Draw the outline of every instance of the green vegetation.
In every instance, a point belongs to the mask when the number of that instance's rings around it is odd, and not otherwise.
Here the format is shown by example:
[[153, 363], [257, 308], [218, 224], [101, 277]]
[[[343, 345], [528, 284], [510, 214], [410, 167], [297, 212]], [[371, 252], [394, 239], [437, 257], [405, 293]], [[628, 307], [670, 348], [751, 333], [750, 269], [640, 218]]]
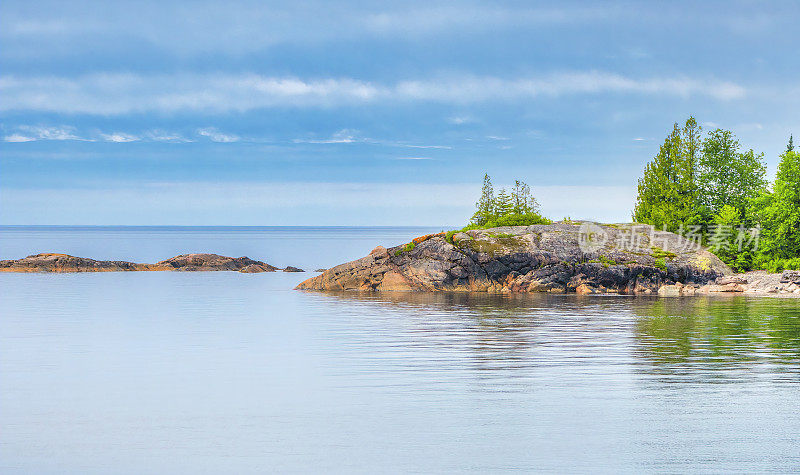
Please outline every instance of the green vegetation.
[[[458, 233], [478, 229], [485, 229], [508, 226], [526, 226], [540, 224], [549, 224], [553, 222], [539, 214], [539, 204], [532, 195], [530, 187], [522, 181], [516, 180], [510, 194], [502, 188], [495, 197], [491, 179], [487, 173], [484, 177], [481, 195], [476, 205], [476, 210], [469, 224], [462, 229], [447, 231], [445, 235], [445, 240], [453, 245], [453, 236]], [[514, 238], [512, 234], [498, 233], [491, 236], [498, 238]]]
[[451, 244], [454, 244], [453, 240], [453, 236], [458, 233], [463, 231], [461, 230], [450, 230], [452, 231], [447, 231], [445, 235], [445, 241]]
[[[717, 128], [702, 136], [702, 129], [691, 116], [682, 128], [676, 123], [654, 158], [647, 166], [638, 184], [638, 198], [632, 216], [634, 220], [698, 239], [735, 270], [767, 269], [772, 271], [800, 267], [800, 153], [794, 150], [792, 136], [782, 156], [776, 179], [770, 190], [763, 155], [741, 148], [740, 143], [730, 131]], [[671, 257], [653, 252], [656, 258]]]
[[676, 254], [672, 252], [666, 251], [657, 247], [652, 247], [651, 250], [651, 256], [655, 258], [663, 258], [674, 259], [676, 256]]
[[614, 265], [620, 264], [613, 259], [612, 259], [602, 255], [598, 257], [598, 262], [602, 264], [603, 266], [607, 268]]
[[416, 245], [413, 241], [406, 244], [401, 248], [398, 248], [395, 252], [395, 256], [399, 256], [400, 255], [404, 252], [409, 252], [413, 250], [416, 246]]
[[665, 271], [667, 270], [667, 266], [665, 258], [661, 257], [655, 260], [655, 267], [656, 267]]
[[508, 249], [512, 249], [519, 248], [524, 246], [524, 241], [520, 240], [517, 236], [509, 235], [506, 237], [498, 237], [492, 240], [480, 239], [471, 239], [459, 242], [459, 246], [464, 246], [474, 251], [488, 254], [492, 256], [503, 252]]
[[505, 189], [501, 189], [495, 198], [493, 187], [490, 176], [485, 174], [481, 195], [476, 205], [476, 211], [471, 220], [471, 224], [462, 230], [475, 229], [483, 229], [504, 226], [523, 226], [537, 224], [550, 224], [551, 220], [541, 217], [538, 203], [531, 193], [530, 187], [522, 181], [516, 180], [510, 194]]

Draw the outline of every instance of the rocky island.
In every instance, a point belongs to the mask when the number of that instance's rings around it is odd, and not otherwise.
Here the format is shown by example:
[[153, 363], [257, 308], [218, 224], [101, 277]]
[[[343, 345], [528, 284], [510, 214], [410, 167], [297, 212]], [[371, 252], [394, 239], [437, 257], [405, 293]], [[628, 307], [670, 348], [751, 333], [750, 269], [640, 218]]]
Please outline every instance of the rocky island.
[[315, 290], [535, 292], [596, 294], [601, 293], [680, 295], [745, 291], [746, 279], [733, 276], [732, 270], [717, 257], [696, 243], [676, 234], [657, 230], [650, 225], [560, 222], [552, 224], [501, 227], [420, 236], [407, 244], [390, 248], [377, 247], [366, 257], [331, 268], [299, 284], [296, 289]]
[[284, 269], [280, 269], [264, 262], [251, 259], [247, 257], [240, 257], [236, 258], [206, 253], [183, 254], [152, 264], [147, 264], [124, 261], [105, 261], [54, 253], [41, 253], [20, 259], [0, 261], [0, 272], [53, 272], [57, 273], [80, 272], [146, 271], [235, 271], [246, 273], [273, 272], [279, 270], [283, 270], [287, 272], [303, 272], [302, 270], [291, 266]]

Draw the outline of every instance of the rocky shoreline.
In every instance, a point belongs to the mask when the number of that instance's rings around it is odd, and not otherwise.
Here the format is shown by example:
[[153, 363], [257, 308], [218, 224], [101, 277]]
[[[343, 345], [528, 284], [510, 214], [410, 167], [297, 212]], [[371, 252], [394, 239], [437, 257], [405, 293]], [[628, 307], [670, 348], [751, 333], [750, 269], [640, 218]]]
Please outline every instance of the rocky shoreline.
[[452, 234], [439, 233], [419, 237], [406, 244], [389, 248], [378, 246], [366, 257], [331, 268], [299, 284], [296, 289], [335, 291], [459, 291], [500, 293], [513, 292], [533, 292], [599, 294], [607, 293], [673, 296], [740, 293], [772, 295], [795, 295], [800, 279], [783, 281], [780, 274], [752, 273], [744, 276], [734, 275], [731, 269], [710, 252], [676, 234], [660, 231], [646, 225], [560, 222], [548, 225], [519, 226], [474, 230]]
[[301, 269], [291, 266], [281, 269], [263, 262], [244, 257], [234, 258], [215, 254], [203, 253], [184, 254], [152, 264], [130, 262], [126, 261], [105, 261], [54, 253], [42, 253], [15, 260], [0, 260], [0, 272], [15, 272], [19, 273], [40, 272], [63, 273], [86, 272], [154, 271], [233, 271], [249, 273], [274, 272], [280, 270], [287, 272], [305, 272]]
[[723, 293], [730, 294], [755, 295], [785, 297], [800, 297], [800, 271], [793, 271], [789, 270], [781, 273], [769, 273], [765, 271], [755, 271], [718, 278], [714, 282], [701, 286], [680, 284], [664, 285], [659, 289], [658, 294], [662, 296], [684, 296], [718, 294]]

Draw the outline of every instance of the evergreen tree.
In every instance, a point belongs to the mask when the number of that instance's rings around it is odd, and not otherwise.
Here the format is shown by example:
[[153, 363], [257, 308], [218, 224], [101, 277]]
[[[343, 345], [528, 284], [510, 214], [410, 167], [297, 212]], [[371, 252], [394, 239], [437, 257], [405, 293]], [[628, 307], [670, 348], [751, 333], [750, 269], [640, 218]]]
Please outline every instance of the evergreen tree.
[[514, 211], [514, 203], [511, 196], [510, 197], [503, 187], [498, 193], [495, 203], [495, 213], [497, 217], [501, 217], [511, 215]]
[[485, 224], [495, 217], [495, 198], [491, 179], [488, 174], [485, 174], [481, 195], [476, 205], [476, 211], [472, 218], [472, 222], [480, 226]]
[[761, 243], [761, 254], [769, 258], [776, 259], [790, 259], [800, 257], [800, 152], [792, 151], [787, 151], [782, 154], [774, 186], [774, 190], [770, 202], [764, 211], [763, 236]]
[[793, 137], [791, 134], [790, 136], [787, 147], [787, 152], [791, 152], [794, 151], [793, 138]]
[[766, 190], [766, 166], [763, 162], [763, 154], [756, 154], [751, 150], [739, 153], [740, 143], [730, 131], [717, 129], [710, 132], [704, 141], [699, 165], [698, 180], [700, 191], [700, 202], [713, 214], [719, 213], [725, 205], [733, 206], [737, 211], [741, 220], [746, 216], [748, 204]]
[[512, 190], [511, 199], [513, 203], [513, 213], [519, 215], [539, 212], [539, 205], [535, 198], [532, 196], [530, 188], [527, 184], [519, 180], [515, 180], [514, 188]]
[[682, 131], [676, 122], [671, 133], [667, 136], [658, 153], [645, 169], [643, 177], [639, 180], [637, 202], [632, 215], [635, 221], [674, 231], [689, 220], [688, 218], [696, 212], [696, 189], [694, 165], [697, 159], [699, 127], [691, 117]]
[[678, 185], [678, 190], [685, 202], [690, 204], [690, 206], [697, 202], [699, 190], [696, 174], [702, 151], [702, 127], [698, 125], [694, 117], [690, 116], [687, 120], [682, 130], [681, 153], [678, 160], [679, 166], [677, 170], [678, 174], [676, 181]]

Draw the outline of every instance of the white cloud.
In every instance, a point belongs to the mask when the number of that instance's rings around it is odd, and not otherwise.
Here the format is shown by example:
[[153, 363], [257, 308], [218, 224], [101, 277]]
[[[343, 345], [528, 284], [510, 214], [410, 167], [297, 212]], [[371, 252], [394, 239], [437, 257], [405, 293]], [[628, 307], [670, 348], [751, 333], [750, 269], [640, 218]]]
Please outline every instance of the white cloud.
[[461, 125], [476, 122], [474, 121], [476, 120], [469, 116], [456, 116], [448, 118], [448, 122], [449, 122], [456, 125]]
[[509, 137], [490, 135], [486, 137], [487, 139], [497, 141], [506, 141], [511, 139]]
[[450, 146], [436, 145], [420, 145], [400, 143], [398, 143], [394, 144], [400, 147], [414, 148], [423, 149], [451, 149], [454, 148]]
[[52, 127], [42, 126], [37, 126], [21, 125], [15, 128], [22, 133], [15, 133], [5, 137], [4, 140], [7, 142], [27, 142], [39, 140], [73, 140], [90, 141], [75, 135], [75, 127], [63, 126]]
[[637, 137], [632, 140], [634, 141], [647, 141], [648, 139], [641, 137]]
[[160, 142], [176, 142], [181, 143], [188, 142], [192, 142], [192, 140], [188, 139], [177, 133], [169, 132], [158, 129], [145, 132], [144, 137], [150, 140]]
[[[472, 30], [479, 29], [490, 29], [492, 25], [499, 26], [527, 25], [563, 23], [571, 20], [569, 12], [565, 10], [553, 9], [508, 9], [497, 7], [484, 7], [473, 5], [468, 8], [453, 6], [429, 6], [425, 8], [406, 9], [402, 11], [392, 11], [369, 14], [364, 17], [362, 21], [367, 28], [375, 32], [384, 34], [411, 33], [417, 34], [448, 29], [457, 29], [468, 27]], [[573, 18], [578, 20], [579, 12], [575, 11]], [[604, 13], [599, 9], [595, 9], [598, 15]]]
[[111, 134], [101, 134], [104, 140], [111, 142], [124, 143], [136, 141], [140, 140], [140, 138], [134, 135], [120, 132], [116, 132]]
[[204, 136], [209, 138], [212, 142], [226, 143], [230, 143], [239, 141], [240, 137], [236, 135], [223, 133], [212, 127], [207, 128], [203, 128], [197, 130], [198, 135]]
[[508, 79], [491, 77], [465, 77], [435, 81], [405, 81], [396, 85], [395, 90], [398, 95], [408, 98], [460, 103], [493, 100], [503, 100], [528, 99], [539, 97], [556, 97], [564, 95], [614, 93], [664, 95], [686, 97], [698, 95], [711, 97], [720, 100], [729, 100], [744, 97], [747, 92], [744, 88], [731, 82], [711, 80], [700, 80], [688, 78], [650, 78], [638, 79], [607, 72], [592, 71], [580, 72], [558, 73], [529, 78]]
[[35, 141], [37, 138], [22, 135], [18, 134], [10, 134], [12, 135], [5, 136], [4, 139], [5, 142], [11, 142], [18, 143]]
[[505, 78], [482, 76], [452, 76], [443, 78], [403, 81], [392, 84], [375, 83], [351, 78], [304, 79], [261, 76], [253, 74], [169, 75], [95, 74], [73, 78], [0, 76], [0, 94], [6, 99], [0, 103], [0, 110], [31, 111], [114, 115], [147, 112], [238, 112], [271, 107], [323, 107], [359, 105], [382, 102], [408, 102], [419, 101], [457, 104], [494, 101], [516, 101], [567, 95], [630, 94], [676, 96], [680, 97], [707, 96], [721, 101], [743, 98], [747, 92], [745, 88], [734, 83], [709, 79], [675, 78], [634, 78], [606, 72], [589, 71], [550, 74], [533, 77]]
[[358, 137], [358, 131], [350, 129], [342, 129], [334, 133], [330, 138], [322, 139], [295, 139], [294, 142], [297, 143], [333, 144], [361, 142], [371, 141], [368, 139]]
[[432, 160], [432, 158], [430, 157], [395, 157], [395, 159], [400, 160]]
[[[166, 2], [135, 2], [135, 9], [131, 8], [130, 2], [106, 2], [100, 6], [76, 2], [51, 2], [47, 7], [33, 10], [24, 7], [24, 3], [7, 2], [0, 17], [0, 39], [14, 40], [36, 37], [39, 43], [57, 47], [75, 37], [95, 43], [94, 48], [112, 48], [121, 42], [152, 45], [165, 52], [183, 55], [199, 55], [222, 52], [239, 55], [264, 49], [273, 45], [382, 37], [405, 37], [417, 39], [422, 35], [433, 35], [455, 31], [486, 31], [537, 27], [586, 22], [596, 23], [626, 11], [598, 6], [557, 8], [515, 7], [491, 4], [438, 5], [434, 2], [405, 2], [396, 5], [379, 2], [349, 5], [341, 2], [246, 2], [236, 2], [235, 8], [217, 2], [202, 2], [202, 7], [193, 8], [180, 3]], [[54, 54], [53, 48], [40, 48], [43, 54]], [[225, 31], [224, 35], [207, 34], [211, 31]], [[182, 22], [174, 22], [173, 18], [183, 18]]]

